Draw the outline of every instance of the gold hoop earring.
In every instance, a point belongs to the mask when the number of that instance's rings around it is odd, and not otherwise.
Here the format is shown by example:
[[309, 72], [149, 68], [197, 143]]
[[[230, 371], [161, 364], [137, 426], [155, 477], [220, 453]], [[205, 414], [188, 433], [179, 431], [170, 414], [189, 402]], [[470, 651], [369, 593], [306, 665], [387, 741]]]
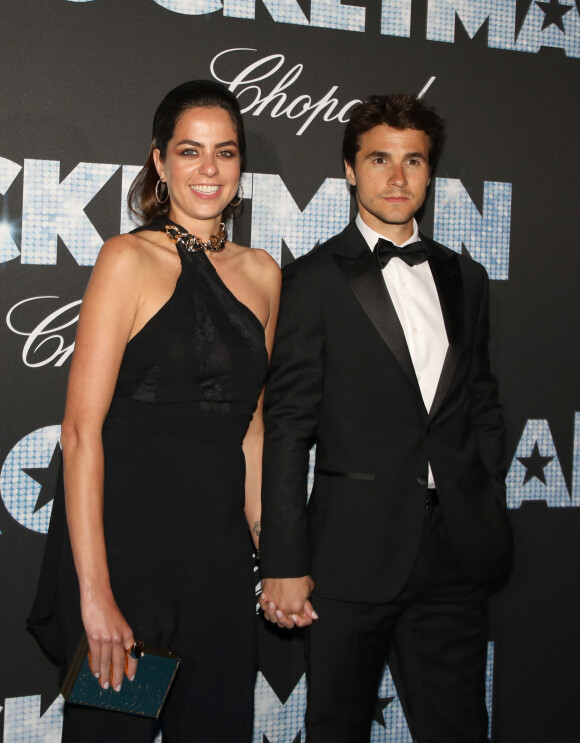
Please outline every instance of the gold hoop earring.
[[[169, 198], [169, 194], [166, 182], [159, 179], [155, 186], [155, 194], [157, 202], [161, 205], [166, 203]], [[162, 184], [166, 186], [167, 192], [165, 198], [162, 200], [159, 195], [159, 189]]]
[[244, 197], [244, 191], [243, 187], [240, 182], [238, 190], [242, 192], [241, 193], [238, 197], [236, 202], [232, 201], [231, 200], [230, 205], [233, 209], [234, 208], [238, 207], [242, 202]]

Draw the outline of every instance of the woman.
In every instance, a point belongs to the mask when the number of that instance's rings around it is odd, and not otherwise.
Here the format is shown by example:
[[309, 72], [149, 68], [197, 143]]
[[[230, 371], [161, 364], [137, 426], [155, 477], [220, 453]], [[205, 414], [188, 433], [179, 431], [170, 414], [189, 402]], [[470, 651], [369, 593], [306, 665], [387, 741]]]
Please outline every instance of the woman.
[[[77, 581], [66, 541], [59, 561], [54, 617], [38, 598], [32, 622], [38, 635], [57, 626], [60, 647], [48, 647], [67, 666], [84, 627], [89, 641], [92, 669], [101, 686], [118, 688], [138, 671], [138, 663], [127, 655], [137, 637], [152, 645], [168, 647], [183, 660], [160, 720], [166, 741], [247, 741], [251, 739], [255, 658], [250, 526], [257, 547], [262, 441], [262, 389], [278, 310], [280, 271], [267, 252], [240, 247], [227, 239], [222, 221], [225, 210], [240, 203], [239, 187], [245, 148], [243, 124], [236, 98], [217, 82], [193, 81], [175, 88], [162, 101], [155, 115], [150, 155], [129, 194], [130, 207], [147, 222], [144, 227], [104, 243], [84, 297], [70, 373], [62, 435], [66, 513]], [[63, 741], [150, 741], [156, 735], [154, 722], [136, 716], [66, 705]]]

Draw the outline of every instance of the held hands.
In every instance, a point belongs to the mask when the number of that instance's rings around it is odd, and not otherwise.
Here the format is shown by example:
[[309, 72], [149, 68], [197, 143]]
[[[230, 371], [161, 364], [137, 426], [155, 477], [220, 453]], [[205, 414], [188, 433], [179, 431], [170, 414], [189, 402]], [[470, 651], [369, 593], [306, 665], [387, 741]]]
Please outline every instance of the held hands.
[[309, 576], [294, 578], [262, 578], [262, 591], [259, 601], [265, 617], [269, 621], [282, 628], [290, 629], [294, 627], [306, 627], [319, 617], [308, 599], [314, 587], [314, 582]]
[[110, 684], [116, 691], [120, 691], [124, 673], [131, 682], [134, 678], [137, 670], [138, 661], [129, 655], [135, 641], [131, 630], [117, 606], [112, 595], [98, 597], [93, 596], [81, 598], [81, 613], [89, 645], [90, 653], [89, 657], [91, 669], [103, 689], [108, 689]]

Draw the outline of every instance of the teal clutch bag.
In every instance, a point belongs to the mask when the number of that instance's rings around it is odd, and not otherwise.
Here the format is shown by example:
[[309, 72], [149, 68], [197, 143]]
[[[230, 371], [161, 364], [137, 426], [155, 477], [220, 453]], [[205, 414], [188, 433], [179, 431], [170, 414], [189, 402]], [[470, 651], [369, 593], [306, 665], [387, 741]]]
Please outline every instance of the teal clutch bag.
[[135, 643], [132, 655], [139, 659], [136, 675], [132, 682], [125, 677], [118, 693], [111, 687], [105, 690], [91, 672], [88, 656], [89, 647], [86, 635], [83, 635], [65, 679], [61, 692], [65, 700], [70, 703], [158, 718], [181, 661], [169, 651], [148, 646], [139, 641]]

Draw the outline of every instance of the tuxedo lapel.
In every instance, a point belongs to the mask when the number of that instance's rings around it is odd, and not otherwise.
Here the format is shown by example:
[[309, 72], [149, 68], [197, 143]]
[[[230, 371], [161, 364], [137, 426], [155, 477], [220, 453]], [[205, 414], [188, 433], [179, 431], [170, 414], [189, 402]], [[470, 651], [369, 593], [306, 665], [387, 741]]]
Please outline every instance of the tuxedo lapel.
[[340, 248], [334, 256], [338, 266], [365, 313], [395, 358], [419, 396], [420, 392], [411, 358], [400, 322], [384, 281], [380, 268], [357, 227], [352, 222], [341, 235], [345, 240], [339, 243]]
[[430, 419], [437, 412], [449, 389], [457, 364], [464, 335], [464, 301], [463, 282], [456, 254], [445, 253], [436, 243], [422, 236], [422, 240], [428, 244], [430, 251], [429, 265], [432, 273], [438, 294], [449, 344], [436, 391], [429, 413]]

